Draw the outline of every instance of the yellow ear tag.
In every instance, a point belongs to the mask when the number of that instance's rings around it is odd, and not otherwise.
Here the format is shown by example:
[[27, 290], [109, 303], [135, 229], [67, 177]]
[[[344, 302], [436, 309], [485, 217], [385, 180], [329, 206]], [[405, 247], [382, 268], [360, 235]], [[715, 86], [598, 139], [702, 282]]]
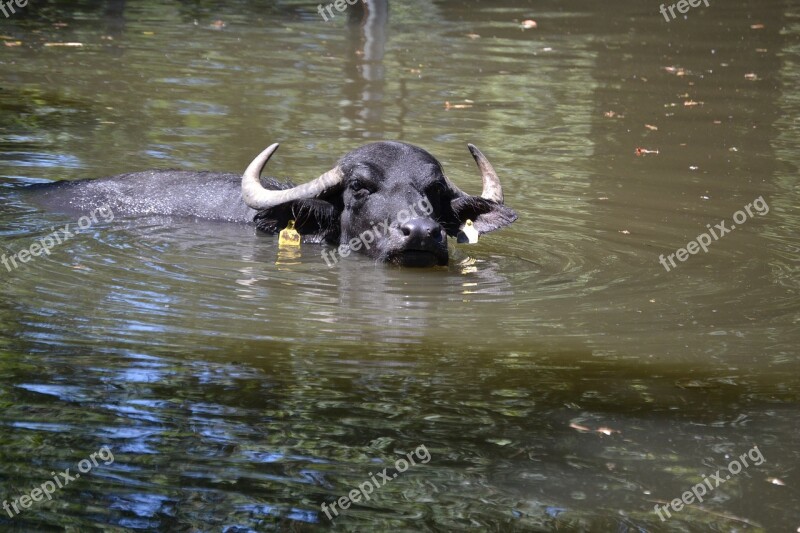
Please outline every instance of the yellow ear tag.
[[466, 243], [473, 244], [477, 243], [479, 238], [479, 234], [477, 230], [474, 226], [473, 221], [468, 218], [465, 223], [461, 228], [457, 236], [457, 243]]
[[290, 246], [299, 246], [301, 239], [300, 234], [296, 231], [294, 227], [295, 221], [289, 221], [287, 227], [280, 232], [279, 237], [279, 247]]

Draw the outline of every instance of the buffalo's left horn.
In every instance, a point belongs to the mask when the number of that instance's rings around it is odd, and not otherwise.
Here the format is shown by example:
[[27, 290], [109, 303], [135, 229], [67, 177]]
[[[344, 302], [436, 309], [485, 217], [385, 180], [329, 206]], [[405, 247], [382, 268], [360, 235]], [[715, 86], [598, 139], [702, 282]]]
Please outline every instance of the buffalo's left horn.
[[494, 201], [500, 204], [504, 204], [504, 197], [500, 181], [496, 173], [491, 164], [476, 146], [468, 143], [468, 147], [481, 172], [483, 185], [483, 190], [481, 196], [483, 198]]
[[313, 181], [285, 190], [269, 190], [264, 188], [260, 181], [260, 175], [266, 164], [280, 145], [276, 143], [270, 146], [261, 153], [250, 163], [242, 177], [242, 196], [247, 206], [257, 210], [264, 210], [288, 202], [316, 197], [322, 193], [341, 184], [343, 176], [338, 166], [325, 173]]

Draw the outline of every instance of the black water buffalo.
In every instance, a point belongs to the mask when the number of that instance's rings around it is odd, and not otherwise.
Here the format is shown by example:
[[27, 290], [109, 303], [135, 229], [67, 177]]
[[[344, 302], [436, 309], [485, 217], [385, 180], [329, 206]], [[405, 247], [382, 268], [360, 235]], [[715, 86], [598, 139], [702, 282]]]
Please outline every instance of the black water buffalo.
[[335, 167], [314, 180], [297, 186], [270, 178], [261, 178], [260, 173], [279, 145], [274, 143], [251, 162], [243, 176], [223, 173], [165, 170], [138, 172], [98, 179], [54, 183], [39, 188], [45, 202], [56, 208], [84, 211], [104, 205], [119, 215], [153, 215], [192, 216], [204, 219], [254, 224], [261, 230], [274, 234], [285, 228], [292, 220], [304, 243], [326, 243], [362, 252], [378, 260], [409, 266], [432, 266], [448, 264], [447, 235], [458, 236], [468, 223], [478, 235], [498, 229], [515, 222], [517, 214], [505, 205], [500, 181], [490, 163], [474, 145], [467, 145], [482, 174], [483, 192], [479, 197], [460, 191], [445, 175], [439, 162], [423, 149], [402, 142], [376, 142], [356, 149], [344, 156]]

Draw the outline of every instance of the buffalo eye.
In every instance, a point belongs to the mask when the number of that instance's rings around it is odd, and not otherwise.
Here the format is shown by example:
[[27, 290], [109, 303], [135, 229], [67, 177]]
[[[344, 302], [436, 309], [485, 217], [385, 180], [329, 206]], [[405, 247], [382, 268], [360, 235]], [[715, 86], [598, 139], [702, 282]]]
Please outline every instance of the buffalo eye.
[[372, 191], [368, 185], [364, 182], [358, 179], [350, 181], [349, 187], [352, 192], [353, 196], [358, 199], [362, 199], [369, 195]]
[[434, 182], [425, 188], [425, 194], [430, 200], [434, 201], [439, 199], [445, 192], [446, 188], [442, 183], [438, 182]]
[[443, 192], [445, 188], [443, 184], [437, 181], [435, 181], [429, 185], [426, 189], [426, 194], [431, 196], [435, 196], [439, 195]]

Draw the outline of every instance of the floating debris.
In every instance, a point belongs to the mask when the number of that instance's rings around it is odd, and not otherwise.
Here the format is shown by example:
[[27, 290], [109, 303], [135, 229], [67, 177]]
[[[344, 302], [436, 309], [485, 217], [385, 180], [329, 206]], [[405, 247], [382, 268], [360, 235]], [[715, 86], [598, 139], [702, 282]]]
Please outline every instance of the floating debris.
[[573, 422], [568, 426], [571, 428], [583, 432], [596, 432], [608, 436], [614, 433], [622, 433], [618, 430], [606, 427], [601, 427], [594, 430], [582, 425]]
[[677, 76], [683, 76], [687, 75], [688, 71], [681, 67], [667, 66], [668, 67], [663, 67], [665, 71], [671, 74], [673, 74]]
[[464, 109], [473, 107], [473, 101], [471, 100], [464, 100], [465, 103], [461, 104], [453, 104], [448, 101], [445, 102], [445, 108], [446, 110], [455, 109]]

